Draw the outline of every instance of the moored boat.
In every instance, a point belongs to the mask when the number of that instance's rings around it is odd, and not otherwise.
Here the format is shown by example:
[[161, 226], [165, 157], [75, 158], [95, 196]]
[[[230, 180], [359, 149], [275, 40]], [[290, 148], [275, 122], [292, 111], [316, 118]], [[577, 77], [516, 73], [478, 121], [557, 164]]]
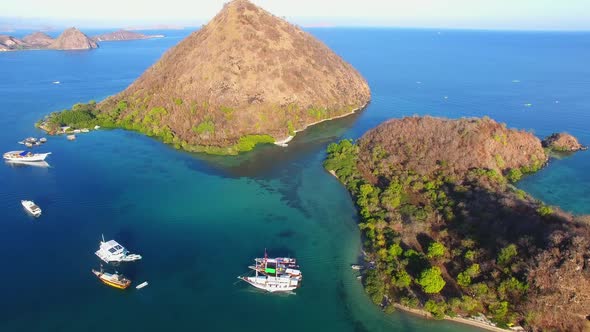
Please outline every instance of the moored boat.
[[242, 280], [257, 288], [270, 292], [287, 292], [292, 291], [298, 288], [302, 279], [302, 274], [297, 265], [295, 259], [282, 257], [269, 259], [265, 249], [265, 254], [263, 258], [255, 258], [255, 266], [248, 266], [255, 272], [255, 276], [239, 276], [238, 279]]
[[27, 200], [21, 200], [21, 203], [25, 210], [35, 217], [39, 217], [42, 213], [42, 211], [40, 207], [36, 205], [33, 201]]
[[26, 151], [12, 151], [4, 153], [3, 158], [6, 160], [13, 161], [17, 161], [36, 162], [45, 160], [45, 158], [52, 152], [46, 153], [33, 153]]
[[117, 273], [112, 274], [103, 271], [102, 265], [100, 271], [93, 270], [92, 268], [92, 272], [105, 284], [112, 287], [119, 289], [124, 289], [128, 288], [131, 283], [131, 281], [122, 275]]
[[76, 139], [76, 135], [72, 134], [71, 135], [67, 135], [67, 139], [71, 141], [75, 140]]
[[258, 270], [255, 276], [250, 276], [244, 277], [240, 276], [238, 279], [242, 280], [259, 289], [261, 289], [272, 293], [277, 292], [289, 292], [294, 290], [299, 287], [299, 280], [286, 276], [282, 276], [276, 277], [264, 275], [258, 275]]
[[139, 260], [143, 257], [137, 254], [130, 254], [128, 250], [117, 242], [115, 240], [105, 241], [103, 235], [99, 248], [95, 253], [100, 259], [107, 263], [116, 262], [129, 262]]

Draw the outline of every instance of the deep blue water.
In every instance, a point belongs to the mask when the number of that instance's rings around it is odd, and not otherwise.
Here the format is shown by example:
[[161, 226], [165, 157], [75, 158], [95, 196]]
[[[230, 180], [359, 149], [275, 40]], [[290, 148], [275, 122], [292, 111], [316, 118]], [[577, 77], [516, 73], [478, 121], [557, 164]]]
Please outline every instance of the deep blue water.
[[[540, 137], [555, 131], [568, 131], [590, 145], [590, 66], [590, 34], [372, 29], [319, 29], [310, 31], [354, 65], [368, 79], [374, 97], [368, 109], [348, 118], [320, 124], [297, 136], [289, 148], [265, 147], [240, 157], [213, 157], [183, 153], [139, 134], [118, 130], [93, 132], [68, 143], [64, 137], [53, 137], [38, 151], [51, 151], [48, 168], [0, 166], [1, 251], [4, 257], [0, 279], [0, 331], [78, 331], [179, 330], [252, 331], [273, 327], [286, 331], [471, 331], [468, 327], [445, 322], [427, 321], [400, 313], [385, 315], [370, 304], [350, 268], [361, 250], [355, 210], [346, 190], [321, 168], [326, 144], [342, 137], [356, 137], [387, 119], [416, 114], [452, 117], [487, 115], [512, 127], [534, 131]], [[15, 142], [27, 136], [43, 136], [32, 124], [44, 115], [82, 101], [102, 99], [125, 88], [169, 48], [180, 41], [190, 31], [163, 31], [167, 38], [137, 41], [102, 43], [98, 51], [36, 51], [0, 53], [0, 146], [3, 152], [20, 148]], [[518, 185], [543, 200], [576, 213], [590, 213], [590, 152], [556, 160], [536, 175], [526, 178]], [[236, 276], [245, 272], [251, 258], [261, 254], [265, 248], [277, 255], [296, 255], [305, 275], [304, 286], [293, 296], [276, 296], [260, 293], [236, 282]], [[94, 254], [102, 233], [144, 256], [143, 261], [118, 268], [137, 284], [146, 280], [151, 284], [142, 290], [116, 291], [100, 284], [89, 271], [100, 264]], [[35, 221], [23, 212], [19, 200], [32, 198], [44, 209], [44, 215]]]

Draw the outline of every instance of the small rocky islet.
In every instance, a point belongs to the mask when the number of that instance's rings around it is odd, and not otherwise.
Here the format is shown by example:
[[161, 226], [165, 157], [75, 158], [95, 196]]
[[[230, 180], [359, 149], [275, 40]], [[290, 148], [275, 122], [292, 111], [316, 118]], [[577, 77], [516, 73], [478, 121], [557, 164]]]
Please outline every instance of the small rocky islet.
[[132, 31], [122, 29], [117, 31], [103, 34], [91, 37], [93, 41], [99, 42], [118, 41], [139, 40], [155, 38], [161, 38], [165, 36], [161, 35], [147, 35], [133, 31]]
[[91, 39], [75, 27], [71, 27], [62, 32], [56, 39], [51, 38], [50, 36], [42, 32], [36, 32], [26, 36], [21, 40], [11, 36], [4, 35], [0, 35], [0, 51], [38, 50], [46, 49], [49, 50], [86, 50], [98, 48], [98, 44]]
[[91, 50], [99, 47], [97, 42], [116, 41], [145, 39], [163, 37], [162, 35], [146, 35], [131, 31], [121, 30], [92, 37], [89, 37], [74, 26], [65, 30], [55, 39], [43, 32], [35, 32], [26, 36], [21, 39], [12, 36], [4, 35], [0, 35], [0, 51], [44, 50]]
[[228, 3], [209, 23], [190, 35], [169, 51], [125, 90], [98, 103], [78, 104], [66, 111], [52, 114], [42, 123], [42, 127], [51, 133], [61, 127], [88, 128], [98, 125], [105, 128], [122, 128], [141, 132], [184, 150], [217, 154], [233, 154], [250, 150], [257, 144], [285, 141], [308, 126], [321, 121], [347, 115], [366, 106], [370, 99], [370, 90], [366, 81], [354, 68], [312, 35], [256, 6], [247, 0], [236, 0]]
[[[357, 141], [346, 140], [329, 145], [325, 167], [348, 188], [359, 210], [361, 228], [368, 260], [374, 261], [374, 268], [366, 271], [363, 280], [366, 291], [374, 302], [389, 311], [397, 307], [425, 310], [436, 318], [455, 317], [476, 317], [483, 314], [497, 326], [506, 328], [517, 325], [533, 330], [582, 331], [590, 314], [590, 224], [587, 217], [570, 215], [555, 207], [548, 206], [513, 186], [523, 175], [536, 172], [548, 162], [550, 150], [530, 132], [513, 130], [488, 118], [452, 120], [428, 117], [410, 117], [388, 121], [369, 131]], [[568, 137], [568, 149], [581, 146], [574, 137]]]

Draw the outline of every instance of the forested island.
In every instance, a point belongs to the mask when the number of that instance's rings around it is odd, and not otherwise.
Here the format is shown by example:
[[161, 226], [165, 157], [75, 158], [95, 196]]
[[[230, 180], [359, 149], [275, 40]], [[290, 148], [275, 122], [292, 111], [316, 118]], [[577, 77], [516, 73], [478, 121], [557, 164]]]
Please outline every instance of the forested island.
[[428, 117], [409, 117], [384, 123], [368, 132], [357, 141], [346, 140], [329, 145], [325, 167], [348, 188], [358, 207], [367, 260], [373, 262], [363, 275], [363, 284], [372, 301], [389, 312], [397, 307], [424, 310], [436, 318], [485, 316], [499, 327], [522, 326], [529, 330], [581, 331], [586, 326], [590, 309], [590, 218], [573, 216], [539, 201], [512, 185], [525, 175], [536, 172], [545, 165], [554, 151], [576, 151], [584, 148], [572, 136], [561, 134], [553, 135], [543, 143], [530, 132], [512, 130], [488, 118], [451, 120]]
[[366, 106], [370, 99], [370, 90], [366, 81], [354, 68], [312, 35], [256, 6], [247, 0], [236, 0], [229, 3], [204, 27], [190, 35], [169, 51], [125, 90], [99, 103], [77, 104], [72, 109], [52, 114], [38, 125], [51, 133], [64, 126], [75, 128], [99, 126], [133, 130], [155, 137], [180, 149], [217, 154], [234, 154], [252, 149], [257, 143], [285, 143], [299, 131], [314, 123], [347, 115]]

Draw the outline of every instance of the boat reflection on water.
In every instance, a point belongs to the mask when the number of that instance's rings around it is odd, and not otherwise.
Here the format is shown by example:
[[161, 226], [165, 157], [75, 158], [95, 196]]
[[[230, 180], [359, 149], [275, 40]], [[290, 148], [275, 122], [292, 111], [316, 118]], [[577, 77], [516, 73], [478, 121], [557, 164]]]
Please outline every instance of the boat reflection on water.
[[33, 167], [48, 168], [51, 166], [45, 161], [38, 161], [34, 162], [28, 161], [17, 161], [11, 160], [13, 161], [6, 160], [5, 163], [10, 166], [13, 167], [26, 167], [30, 166]]

